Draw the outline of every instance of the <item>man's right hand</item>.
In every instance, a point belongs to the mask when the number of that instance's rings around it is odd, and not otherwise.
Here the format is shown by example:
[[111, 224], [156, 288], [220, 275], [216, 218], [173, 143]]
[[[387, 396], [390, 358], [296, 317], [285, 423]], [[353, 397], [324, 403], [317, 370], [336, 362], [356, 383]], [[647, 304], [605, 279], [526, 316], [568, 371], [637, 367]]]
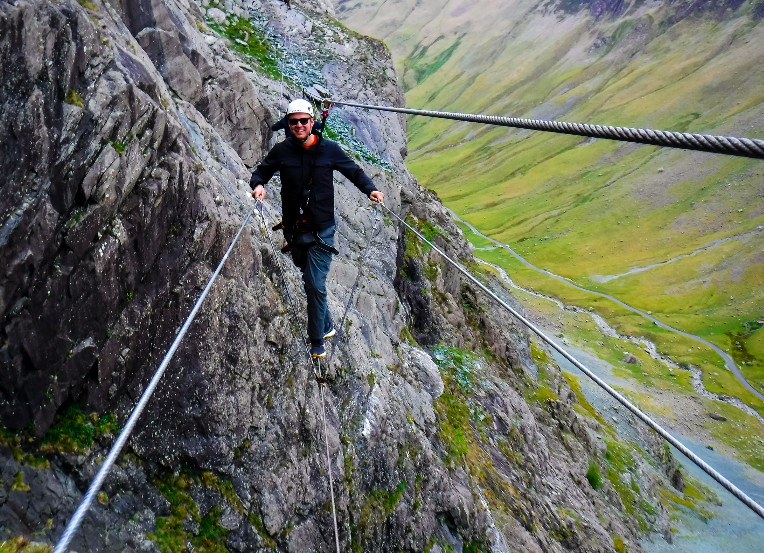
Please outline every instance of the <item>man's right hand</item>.
[[265, 189], [262, 185], [258, 185], [253, 189], [252, 196], [257, 200], [263, 200], [265, 197]]

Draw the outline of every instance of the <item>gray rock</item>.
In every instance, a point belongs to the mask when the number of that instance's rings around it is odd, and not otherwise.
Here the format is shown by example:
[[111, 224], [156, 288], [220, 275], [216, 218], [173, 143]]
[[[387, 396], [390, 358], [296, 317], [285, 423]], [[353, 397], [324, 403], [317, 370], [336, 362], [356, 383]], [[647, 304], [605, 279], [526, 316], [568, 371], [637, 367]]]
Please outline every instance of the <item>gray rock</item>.
[[208, 8], [206, 12], [208, 18], [209, 18], [217, 23], [224, 23], [227, 18], [227, 14], [223, 11], [216, 7]]
[[[463, 276], [430, 251], [410, 256], [402, 227], [375, 211], [348, 181], [337, 177], [338, 250], [329, 279], [329, 302], [341, 335], [326, 365], [333, 379], [321, 392], [303, 352], [304, 298], [299, 271], [261, 233], [259, 221], [246, 227], [153, 395], [122, 455], [71, 547], [75, 550], [159, 552], [156, 528], [173, 517], [191, 540], [208, 524], [217, 524], [226, 550], [334, 550], [328, 476], [332, 474], [342, 548], [375, 551], [459, 550], [474, 542], [489, 550], [604, 551], [611, 531], [635, 542], [639, 525], [625, 522], [622, 504], [593, 491], [586, 480], [587, 460], [598, 452], [594, 426], [579, 418], [572, 406], [575, 397], [557, 370], [546, 371], [560, 400], [527, 405], [522, 394], [537, 382], [526, 333], [503, 311], [486, 302]], [[4, 261], [0, 283], [0, 422], [18, 442], [18, 451], [0, 445], [0, 539], [30, 532], [52, 541], [77, 505], [115, 437], [92, 428], [95, 441], [72, 451], [39, 450], [39, 441], [73, 404], [81, 405], [84, 425], [109, 412], [123, 424], [253, 204], [246, 184], [251, 170], [275, 141], [270, 129], [295, 89], [258, 71], [245, 71], [223, 37], [211, 40], [202, 17], [216, 22], [247, 7], [300, 71], [340, 97], [401, 105], [404, 99], [383, 44], [348, 33], [326, 15], [331, 3], [296, 3], [291, 11], [279, 2], [219, 3], [205, 11], [189, 0], [92, 2], [27, 0], [0, 5], [0, 135], [13, 138], [0, 142], [0, 255]], [[472, 250], [439, 202], [405, 170], [405, 117], [342, 108], [332, 112], [378, 161], [363, 163], [396, 214], [437, 226], [435, 241], [451, 257], [468, 260]], [[436, 366], [429, 349], [442, 344], [475, 352], [481, 362], [464, 367]], [[559, 514], [572, 509], [591, 524], [580, 529]], [[269, 185], [269, 207], [278, 211], [278, 178]], [[641, 489], [652, 490], [647, 471], [634, 477]], [[318, 40], [335, 44], [340, 53], [314, 48]], [[50, 467], [36, 466], [28, 455], [48, 457]], [[11, 489], [19, 472], [30, 490]], [[366, 65], [342, 57], [349, 53], [372, 60]]]

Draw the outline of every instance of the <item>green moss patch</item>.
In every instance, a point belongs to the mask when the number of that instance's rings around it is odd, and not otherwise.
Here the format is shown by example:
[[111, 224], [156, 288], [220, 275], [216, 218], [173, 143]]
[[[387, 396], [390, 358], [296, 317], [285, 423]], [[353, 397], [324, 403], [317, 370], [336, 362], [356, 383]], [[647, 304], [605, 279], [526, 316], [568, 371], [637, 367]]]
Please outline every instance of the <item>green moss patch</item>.
[[55, 423], [48, 431], [42, 441], [40, 451], [47, 452], [64, 451], [70, 453], [87, 453], [93, 445], [95, 439], [100, 437], [116, 435], [120, 429], [113, 414], [100, 415], [96, 413], [85, 414], [80, 404], [73, 404], [67, 408], [57, 419]]
[[11, 487], [11, 491], [29, 492], [30, 488], [28, 484], [24, 481], [23, 471], [19, 470], [15, 476]]
[[0, 543], [0, 553], [49, 553], [53, 550], [53, 546], [35, 542], [31, 542], [25, 537], [20, 536], [15, 538], [4, 541]]
[[448, 378], [453, 380], [463, 394], [469, 394], [474, 388], [477, 382], [477, 377], [476, 373], [480, 368], [480, 363], [477, 356], [473, 353], [463, 349], [449, 347], [443, 345], [439, 345], [433, 349], [433, 357], [436, 364], [443, 375]]
[[14, 458], [18, 462], [37, 469], [46, 469], [50, 467], [49, 462], [46, 458], [36, 456], [23, 450], [21, 446], [22, 441], [29, 441], [30, 438], [24, 434], [15, 434], [0, 426], [0, 443], [9, 447]]
[[[193, 551], [204, 553], [227, 553], [226, 538], [228, 531], [220, 525], [221, 504], [214, 505], [205, 516], [200, 516], [198, 507], [191, 494], [192, 486], [204, 485], [220, 491], [225, 488], [220, 480], [209, 475], [199, 478], [184, 470], [181, 474], [164, 476], [155, 480], [154, 484], [170, 504], [170, 516], [157, 517], [155, 530], [146, 537], [156, 542], [163, 553], [181, 553], [187, 551], [189, 543]], [[230, 501], [243, 510], [241, 502], [235, 494], [231, 496], [221, 492], [225, 499]]]
[[472, 440], [470, 424], [470, 410], [464, 401], [459, 397], [445, 392], [434, 401], [435, 410], [438, 416], [439, 428], [438, 434], [445, 447], [445, 459], [446, 463], [453, 466], [464, 462], [464, 457], [467, 453]]
[[537, 382], [531, 385], [524, 390], [522, 394], [526, 401], [534, 402], [543, 405], [550, 401], [559, 401], [559, 397], [550, 385], [551, 376], [548, 370], [552, 364], [547, 353], [537, 345], [531, 342], [531, 351], [532, 357], [538, 369], [537, 374]]
[[231, 47], [246, 59], [252, 62], [262, 72], [275, 79], [281, 79], [285, 77], [280, 70], [278, 61], [281, 55], [268, 38], [265, 33], [250, 20], [239, 16], [229, 16], [224, 24], [208, 21], [209, 27], [230, 40]]
[[84, 105], [83, 100], [79, 93], [74, 90], [70, 89], [67, 93], [64, 100], [66, 104], [67, 103], [82, 108]]
[[685, 492], [679, 492], [673, 488], [661, 488], [659, 494], [659, 498], [662, 504], [675, 516], [680, 512], [685, 513], [689, 511], [693, 513], [705, 522], [709, 520], [715, 515], [707, 507], [709, 503], [719, 504], [718, 497], [709, 489], [696, 481], [689, 479], [685, 479]]
[[598, 490], [602, 488], [602, 478], [600, 474], [598, 466], [594, 463], [590, 463], [586, 475], [586, 477], [590, 484], [593, 489]]

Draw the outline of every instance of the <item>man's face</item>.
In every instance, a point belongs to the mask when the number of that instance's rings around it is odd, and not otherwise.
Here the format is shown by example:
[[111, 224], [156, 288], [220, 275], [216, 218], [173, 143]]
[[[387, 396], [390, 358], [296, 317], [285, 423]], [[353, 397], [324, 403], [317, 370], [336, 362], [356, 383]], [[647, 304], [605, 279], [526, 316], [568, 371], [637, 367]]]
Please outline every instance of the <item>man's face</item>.
[[313, 119], [308, 113], [292, 113], [287, 116], [287, 120], [291, 133], [297, 138], [304, 141], [311, 133], [313, 125]]

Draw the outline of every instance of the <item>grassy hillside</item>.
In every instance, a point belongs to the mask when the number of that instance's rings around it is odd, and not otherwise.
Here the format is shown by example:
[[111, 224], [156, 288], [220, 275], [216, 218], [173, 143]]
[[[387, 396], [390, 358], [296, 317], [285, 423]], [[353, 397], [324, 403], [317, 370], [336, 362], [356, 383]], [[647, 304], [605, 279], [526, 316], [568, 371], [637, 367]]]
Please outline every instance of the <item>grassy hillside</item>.
[[[413, 117], [410, 121], [410, 167], [423, 185], [436, 191], [443, 202], [486, 234], [510, 245], [533, 263], [587, 287], [611, 294], [678, 328], [705, 337], [732, 354], [751, 383], [764, 391], [764, 331], [758, 331], [764, 318], [764, 162], [752, 160]], [[756, 14], [759, 2], [694, 3], [626, 2], [617, 16], [605, 12], [596, 19], [585, 2], [549, 2], [526, 0], [467, 3], [443, 0], [340, 2], [338, 15], [350, 26], [384, 39], [396, 56], [411, 107], [756, 137], [764, 137], [764, 25]], [[596, 301], [593, 305], [624, 331], [646, 334], [680, 361], [694, 362], [706, 370], [709, 388], [737, 395], [762, 411], [762, 405], [726, 374], [719, 356], [674, 337], [659, 335], [646, 323]], [[557, 284], [547, 291], [572, 304], [580, 300], [580, 294]], [[504, 253], [492, 252], [494, 262], [515, 269]]]

